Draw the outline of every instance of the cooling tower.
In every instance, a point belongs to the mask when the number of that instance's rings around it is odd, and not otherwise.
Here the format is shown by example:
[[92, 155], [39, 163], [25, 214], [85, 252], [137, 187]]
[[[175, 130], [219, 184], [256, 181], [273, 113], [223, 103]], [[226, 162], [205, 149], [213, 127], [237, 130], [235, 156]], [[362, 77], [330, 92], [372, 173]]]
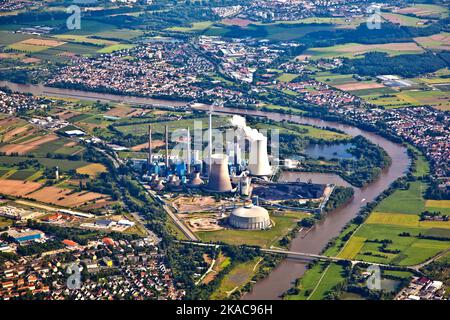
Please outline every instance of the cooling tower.
[[264, 137], [257, 140], [251, 140], [248, 169], [253, 176], [268, 176], [272, 174], [272, 169], [269, 162], [267, 151], [267, 137]]
[[189, 186], [192, 187], [198, 187], [204, 184], [203, 180], [200, 177], [200, 172], [194, 172], [191, 177], [191, 178], [189, 182]]
[[208, 183], [205, 189], [212, 192], [232, 192], [232, 187], [229, 174], [228, 167], [228, 156], [221, 154], [215, 154], [211, 156], [211, 169]]

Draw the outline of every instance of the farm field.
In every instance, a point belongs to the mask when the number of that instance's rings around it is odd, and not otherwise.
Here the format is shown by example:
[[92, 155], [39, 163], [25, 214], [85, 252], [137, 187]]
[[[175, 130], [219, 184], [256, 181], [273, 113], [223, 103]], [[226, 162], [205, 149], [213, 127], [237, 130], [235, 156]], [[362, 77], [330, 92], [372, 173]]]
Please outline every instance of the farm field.
[[[159, 122], [147, 123], [130, 125], [118, 126], [117, 127], [118, 130], [125, 134], [131, 134], [142, 135], [147, 134], [149, 124], [153, 125], [152, 126], [152, 134], [164, 134], [164, 130], [165, 125], [169, 125], [169, 130], [178, 129], [187, 129], [187, 127], [194, 128], [194, 121], [200, 123], [204, 129], [208, 127], [208, 120], [205, 116], [205, 118], [189, 119], [184, 119], [175, 121]], [[216, 128], [227, 126], [230, 126], [230, 122], [229, 122], [227, 117], [213, 117], [213, 127]]]
[[430, 4], [415, 4], [398, 10], [395, 12], [402, 14], [407, 14], [414, 15], [418, 17], [430, 17], [434, 18], [441, 17], [447, 17], [448, 15], [449, 10], [443, 6], [436, 5]]
[[426, 91], [420, 90], [406, 90], [394, 93], [390, 92], [375, 92], [371, 90], [362, 92], [354, 91], [352, 93], [357, 95], [366, 101], [373, 104], [383, 106], [388, 109], [409, 106], [429, 105], [437, 109], [445, 111], [450, 109], [450, 94], [448, 91], [430, 90]]
[[374, 51], [387, 53], [391, 56], [403, 54], [414, 54], [423, 52], [423, 50], [413, 42], [408, 42], [404, 43], [396, 43], [378, 44], [364, 45], [355, 43], [319, 48], [313, 48], [309, 49], [302, 54], [302, 56], [309, 56], [310, 61], [323, 58], [336, 58], [338, 57], [355, 58], [365, 53]]
[[62, 41], [58, 41], [50, 39], [44, 39], [30, 38], [25, 40], [11, 44], [6, 48], [8, 49], [33, 53], [44, 51], [48, 49], [57, 47], [65, 44], [66, 43]]
[[100, 173], [102, 172], [106, 172], [107, 171], [106, 167], [102, 164], [97, 163], [93, 163], [77, 169], [76, 168], [76, 172], [82, 174], [86, 174], [90, 176], [90, 177], [94, 177]]
[[126, 49], [130, 49], [134, 47], [135, 47], [135, 45], [127, 44], [113, 44], [99, 50], [98, 49], [98, 53], [110, 53]]
[[69, 155], [81, 152], [84, 148], [76, 144], [71, 144], [71, 140], [64, 138], [60, 138], [52, 133], [48, 133], [38, 128], [33, 126], [22, 120], [14, 117], [11, 117], [0, 120], [0, 151], [7, 155], [23, 155], [32, 153], [34, 156], [41, 157], [45, 157], [48, 153], [52, 153]]
[[25, 197], [41, 202], [70, 208], [77, 207], [84, 205], [89, 202], [102, 199], [108, 197], [102, 194], [91, 192], [75, 192], [70, 189], [63, 189], [55, 187], [46, 187], [29, 194]]
[[200, 22], [196, 22], [192, 23], [192, 25], [188, 27], [171, 27], [166, 29], [167, 31], [184, 32], [200, 32], [205, 30], [209, 28], [213, 23], [212, 21], [204, 21]]
[[[325, 252], [330, 256], [340, 251], [337, 256], [373, 262], [403, 265], [414, 265], [424, 261], [444, 250], [450, 248], [450, 241], [435, 240], [419, 236], [450, 238], [450, 221], [420, 221], [419, 214], [425, 210], [439, 211], [439, 207], [444, 208], [440, 211], [446, 213], [450, 206], [448, 202], [424, 200], [422, 194], [426, 186], [423, 182], [412, 182], [408, 190], [397, 190], [378, 205], [361, 226], [356, 229], [356, 225], [351, 225], [343, 234], [353, 230], [354, 232], [346, 244], [340, 250], [335, 247], [343, 242], [338, 242]], [[387, 241], [383, 248], [381, 241]]]
[[291, 24], [304, 24], [309, 25], [307, 24], [315, 25], [313, 24], [324, 25], [331, 25], [338, 29], [354, 29], [360, 25], [363, 19], [359, 18], [350, 18], [328, 17], [309, 17], [311, 18], [306, 18], [298, 20], [290, 21], [280, 21], [272, 23], [264, 23], [257, 22], [253, 24], [259, 25], [263, 25], [284, 24], [288, 25]]
[[17, 154], [18, 155], [23, 155], [35, 150], [46, 144], [54, 141], [58, 139], [57, 135], [49, 134], [47, 135], [37, 135], [28, 140], [22, 142], [14, 143], [9, 143], [0, 147], [0, 152], [4, 152], [4, 154], [9, 155]]
[[245, 27], [232, 26], [220, 24], [214, 25], [203, 31], [204, 35], [214, 36], [235, 37], [250, 37], [258, 39], [265, 39], [283, 41], [288, 41], [302, 38], [304, 36], [309, 33], [320, 31], [330, 31], [335, 29], [335, 26], [327, 24], [316, 24], [294, 23], [284, 23], [279, 22], [271, 24], [250, 24]]
[[89, 202], [102, 199], [109, 198], [105, 195], [92, 192], [74, 192], [74, 190], [55, 187], [44, 187], [41, 183], [18, 180], [3, 180], [0, 184], [0, 194], [2, 194], [17, 197], [22, 197], [35, 200], [39, 202], [56, 205], [64, 207], [76, 207], [84, 205]]
[[430, 49], [441, 50], [450, 50], [450, 33], [446, 32], [445, 32], [437, 34], [426, 37], [420, 37], [413, 39], [422, 46], [423, 46]]
[[425, 27], [426, 25], [427, 20], [402, 14], [388, 12], [390, 13], [382, 13], [382, 16], [386, 21], [403, 26], [418, 27]]
[[399, 213], [412, 214], [416, 215], [423, 211], [425, 207], [425, 201], [422, 195], [426, 189], [426, 185], [420, 182], [411, 182], [409, 190], [397, 190], [390, 196], [385, 199], [377, 206], [376, 205], [375, 211], [380, 212], [392, 212]]
[[80, 167], [84, 167], [90, 163], [82, 160], [73, 161], [71, 160], [61, 159], [39, 158], [31, 158], [24, 156], [0, 156], [0, 167], [2, 164], [9, 165], [16, 165], [17, 163], [26, 161], [31, 159], [35, 160], [44, 166], [49, 168], [53, 168], [58, 166], [61, 171], [65, 171], [74, 170]]

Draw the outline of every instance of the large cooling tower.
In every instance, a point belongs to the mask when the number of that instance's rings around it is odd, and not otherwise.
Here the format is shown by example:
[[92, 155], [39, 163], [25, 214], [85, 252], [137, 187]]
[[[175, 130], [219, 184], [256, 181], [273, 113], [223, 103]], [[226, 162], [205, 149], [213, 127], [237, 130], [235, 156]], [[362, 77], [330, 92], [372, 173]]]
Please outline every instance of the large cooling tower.
[[208, 183], [205, 188], [207, 191], [216, 192], [228, 192], [232, 191], [232, 187], [228, 170], [228, 156], [221, 154], [215, 154], [211, 156], [211, 169]]
[[249, 159], [249, 163], [248, 168], [252, 176], [268, 176], [272, 174], [272, 169], [269, 162], [267, 151], [267, 139], [268, 138], [264, 137], [257, 140], [251, 140]]

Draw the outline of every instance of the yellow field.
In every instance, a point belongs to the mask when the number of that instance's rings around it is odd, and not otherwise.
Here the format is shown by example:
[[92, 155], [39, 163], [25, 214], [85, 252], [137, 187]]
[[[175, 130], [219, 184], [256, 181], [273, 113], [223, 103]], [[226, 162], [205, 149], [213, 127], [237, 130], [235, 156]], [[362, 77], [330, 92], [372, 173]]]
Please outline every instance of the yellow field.
[[90, 176], [95, 176], [99, 173], [104, 172], [106, 172], [106, 167], [102, 164], [98, 163], [94, 163], [77, 169], [77, 173], [82, 174], [86, 174]]
[[431, 228], [441, 228], [450, 229], [450, 221], [419, 221], [419, 217], [417, 215], [394, 213], [390, 213], [374, 212], [367, 218], [366, 223], [371, 224], [382, 224], [402, 226], [412, 227]]
[[415, 227], [419, 226], [419, 217], [416, 215], [406, 214], [394, 213], [390, 213], [374, 212], [367, 218], [366, 223], [371, 224], [382, 224], [397, 225], [404, 226]]
[[429, 228], [437, 228], [450, 229], [450, 221], [420, 221], [419, 225], [420, 227]]
[[440, 208], [450, 208], [450, 200], [427, 200], [425, 206], [425, 207]]
[[350, 259], [352, 259], [357, 255], [364, 245], [366, 238], [355, 236], [353, 236], [347, 243], [344, 248], [338, 255], [339, 258]]

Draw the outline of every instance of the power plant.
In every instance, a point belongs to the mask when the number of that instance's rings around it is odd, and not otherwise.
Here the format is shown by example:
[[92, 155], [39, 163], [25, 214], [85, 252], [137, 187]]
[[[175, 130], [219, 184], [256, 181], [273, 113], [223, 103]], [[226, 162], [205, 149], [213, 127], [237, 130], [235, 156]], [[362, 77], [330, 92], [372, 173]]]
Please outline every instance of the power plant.
[[[189, 126], [181, 140], [186, 144], [182, 156], [177, 156], [171, 159], [169, 155], [169, 127], [164, 125], [164, 157], [154, 153], [152, 141], [152, 126], [148, 126], [148, 140], [147, 171], [143, 178], [150, 180], [152, 189], [160, 191], [167, 190], [173, 191], [188, 188], [197, 188], [209, 193], [227, 193], [239, 190], [241, 195], [249, 196], [251, 192], [251, 181], [248, 177], [249, 174], [254, 177], [262, 178], [271, 176], [273, 171], [270, 165], [267, 150], [267, 138], [256, 130], [248, 127], [245, 123], [245, 118], [233, 116], [232, 125], [237, 127], [243, 138], [239, 142], [237, 137], [226, 143], [226, 153], [219, 153], [213, 154], [212, 139], [212, 112], [208, 112], [208, 127], [207, 131], [208, 143], [206, 154], [200, 150], [191, 150], [192, 140]], [[242, 156], [245, 152], [245, 139], [249, 142], [248, 161], [243, 160]]]
[[[172, 150], [178, 152], [169, 157], [169, 126], [164, 126], [163, 134], [165, 142], [159, 151], [153, 148], [152, 127], [148, 126], [148, 153], [145, 161], [147, 165], [142, 180], [146, 182], [149, 189], [160, 199], [185, 199], [184, 206], [210, 216], [192, 218], [192, 226], [198, 230], [213, 229], [221, 228], [219, 221], [228, 227], [249, 230], [264, 230], [272, 227], [273, 223], [270, 218], [268, 210], [259, 205], [258, 201], [248, 204], [249, 199], [256, 196], [263, 204], [272, 207], [285, 208], [289, 206], [284, 200], [288, 200], [292, 202], [308, 199], [320, 199], [324, 193], [325, 187], [318, 185], [302, 183], [276, 183], [271, 181], [275, 171], [269, 162], [268, 147], [268, 138], [258, 131], [247, 126], [245, 118], [238, 116], [232, 116], [231, 125], [236, 129], [232, 139], [228, 139], [224, 148], [217, 150], [213, 153], [212, 113], [208, 112], [208, 127], [205, 133], [207, 140], [207, 149], [201, 151], [195, 143], [193, 150], [190, 127], [181, 130], [181, 134], [177, 134], [177, 146]], [[244, 201], [245, 205], [237, 206], [238, 201]], [[135, 167], [145, 167], [144, 163]], [[211, 218], [211, 210], [216, 211]], [[248, 162], [244, 159], [248, 153]], [[202, 208], [208, 205], [213, 207]], [[290, 208], [295, 210], [295, 206]]]

